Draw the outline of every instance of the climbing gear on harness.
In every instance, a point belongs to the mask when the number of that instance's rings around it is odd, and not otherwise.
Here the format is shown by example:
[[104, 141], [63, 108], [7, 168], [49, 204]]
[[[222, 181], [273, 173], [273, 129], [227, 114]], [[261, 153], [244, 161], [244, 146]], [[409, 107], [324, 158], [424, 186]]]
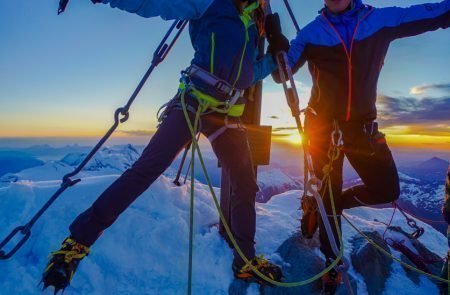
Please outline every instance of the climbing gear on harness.
[[[194, 127], [190, 119], [188, 109], [185, 99], [186, 89], [181, 94], [181, 101], [185, 118], [192, 137], [192, 153], [196, 152], [209, 189], [220, 218], [231, 243], [239, 255], [258, 277], [270, 284], [282, 287], [295, 287], [305, 285], [315, 281], [331, 269], [335, 267], [343, 256], [343, 248], [341, 247], [336, 259], [326, 268], [321, 272], [310, 278], [299, 282], [289, 283], [285, 283], [273, 280], [269, 277], [262, 273], [251, 264], [238, 245], [222, 211], [213, 187], [197, 140], [196, 139], [196, 135], [197, 131]], [[191, 199], [194, 199], [194, 182], [191, 180]], [[190, 238], [190, 245], [189, 249], [192, 256], [193, 242]], [[191, 277], [192, 273], [192, 265], [190, 262], [188, 276]], [[191, 166], [191, 178], [194, 179], [194, 170]], [[191, 288], [191, 280], [188, 279], [189, 289]], [[196, 119], [200, 114], [200, 112], [196, 112]], [[204, 109], [200, 105], [199, 107], [200, 111]], [[191, 214], [191, 224], [193, 221], [193, 217]], [[333, 209], [334, 215], [336, 212], [334, 206]], [[336, 218], [335, 222], [337, 222]]]
[[[182, 72], [181, 83], [180, 81], [179, 91], [183, 92], [187, 89], [189, 94], [196, 99], [205, 111], [209, 109], [219, 113], [234, 117], [241, 117], [245, 108], [245, 104], [236, 104], [243, 93], [243, 91], [234, 88], [226, 82], [222, 80], [215, 80], [216, 82], [210, 85], [220, 92], [227, 98], [223, 101], [221, 101], [216, 98], [201, 91], [192, 83], [192, 79], [198, 78], [203, 79], [206, 75], [207, 72], [198, 70], [192, 71], [192, 66], [187, 69], [188, 70]], [[209, 81], [213, 80], [214, 76], [208, 73], [210, 76]], [[226, 92], [221, 91], [228, 89], [230, 90]], [[207, 83], [206, 77], [204, 82]], [[200, 75], [199, 73], [204, 73]]]
[[[331, 175], [333, 168], [333, 164], [340, 156], [343, 146], [343, 135], [336, 120], [333, 123], [334, 127], [331, 133], [331, 142], [328, 153], [329, 163], [323, 167], [323, 177], [321, 181], [319, 181], [318, 189], [321, 190], [321, 183], [324, 183], [325, 187], [322, 193], [322, 196], [319, 197], [318, 193], [313, 194], [319, 206], [320, 214], [321, 218], [329, 239], [331, 247], [335, 255], [338, 251], [338, 247], [335, 238], [328, 220], [328, 216], [322, 201], [327, 190], [328, 190], [330, 200], [337, 233], [339, 240], [341, 251], [343, 250], [342, 241], [342, 233], [337, 218], [333, 192], [332, 188]], [[350, 265], [346, 259], [342, 259], [341, 263], [335, 270], [339, 273], [343, 280], [348, 294], [353, 294], [353, 290], [347, 273]], [[333, 274], [329, 275], [325, 274], [325, 278], [322, 279], [330, 283], [323, 286], [325, 291], [327, 289], [331, 289], [331, 282], [326, 279], [328, 278], [332, 278]], [[314, 183], [314, 179], [317, 179], [315, 175], [311, 174], [312, 176], [310, 182]], [[311, 189], [311, 183], [307, 188]], [[310, 159], [312, 155], [308, 155]], [[311, 166], [310, 171], [313, 171]], [[312, 159], [308, 162], [311, 163]], [[333, 276], [337, 278], [339, 277]]]
[[[322, 293], [320, 294], [326, 295], [330, 295], [335, 294], [338, 288], [342, 283], [342, 276], [339, 272], [332, 268], [329, 272], [322, 277]], [[331, 260], [327, 259], [326, 264], [327, 266], [331, 264]]]
[[224, 95], [230, 100], [229, 103], [231, 105], [235, 105], [239, 98], [243, 96], [244, 90], [238, 89], [229, 84], [228, 82], [195, 65], [193, 64], [183, 72], [191, 79], [197, 79], [208, 85], [208, 86], [213, 88]]
[[[304, 141], [302, 141], [304, 153], [304, 161], [307, 166], [305, 170], [305, 182], [304, 196], [308, 193], [312, 194], [318, 204], [319, 211], [322, 219], [336, 258], [326, 269], [327, 271], [321, 273], [323, 275], [333, 268], [337, 267], [337, 270], [342, 272], [348, 293], [353, 294], [352, 288], [346, 272], [349, 266], [348, 262], [344, 260], [342, 266], [338, 267], [337, 265], [343, 258], [343, 250], [342, 235], [337, 217], [335, 205], [331, 187], [331, 183], [330, 176], [331, 168], [324, 173], [324, 177], [321, 181], [315, 176], [311, 157], [308, 151], [307, 146]], [[283, 88], [286, 96], [287, 102], [291, 110], [292, 115], [295, 119], [297, 128], [300, 135], [303, 139], [304, 132], [300, 116], [301, 113], [298, 94], [291, 70], [288, 61], [287, 56], [285, 52], [279, 52], [276, 57], [279, 74], [283, 83]], [[331, 208], [333, 213], [333, 217], [340, 244], [340, 248], [337, 246], [331, 226], [329, 223], [322, 199], [318, 192], [322, 185], [328, 186], [330, 194]], [[332, 163], [336, 160], [342, 147], [339, 144], [340, 142], [333, 145], [333, 150], [337, 153], [336, 158], [329, 152], [330, 162], [329, 166], [332, 167]], [[267, 5], [267, 12], [271, 14], [270, 1]], [[340, 138], [342, 138], [342, 134], [339, 129]], [[308, 170], [311, 176], [308, 180]], [[288, 80], [290, 84], [288, 87]]]
[[318, 206], [316, 201], [313, 196], [303, 195], [301, 202], [301, 206], [303, 213], [301, 220], [301, 231], [303, 236], [308, 239], [311, 239], [318, 228]]
[[[185, 87], [181, 92], [181, 102], [185, 118], [192, 137], [192, 153], [196, 152], [206, 180], [209, 189], [223, 225], [226, 232], [229, 237], [231, 243], [239, 255], [258, 277], [267, 282], [273, 285], [284, 287], [294, 287], [308, 284], [320, 278], [327, 272], [336, 266], [343, 257], [343, 247], [340, 248], [337, 254], [337, 258], [327, 267], [320, 273], [310, 278], [300, 282], [290, 283], [283, 283], [273, 280], [262, 273], [252, 265], [242, 251], [234, 238], [230, 228], [226, 221], [226, 219], [222, 212], [208, 173], [206, 169], [206, 166], [196, 138], [197, 130], [193, 125], [190, 118], [185, 98], [186, 94], [190, 90]], [[342, 239], [336, 214], [336, 210], [334, 206], [334, 201], [331, 195], [332, 208], [335, 224], [339, 234], [340, 245], [342, 245]], [[206, 110], [207, 104], [200, 104], [195, 116], [194, 126], [201, 112]], [[192, 263], [189, 263], [188, 282], [189, 291], [191, 288]], [[193, 204], [194, 192], [194, 182], [191, 180], [191, 205]], [[193, 240], [190, 238], [190, 257], [192, 256], [193, 246]], [[191, 214], [191, 230], [190, 237], [192, 236], [192, 232], [193, 214]], [[194, 170], [191, 166], [191, 179], [194, 179]], [[268, 5], [268, 10], [270, 10], [270, 6]], [[186, 82], [186, 86], [190, 86]]]
[[[261, 284], [266, 284], [261, 278], [257, 276], [253, 270], [255, 268], [262, 273], [273, 280], [277, 281], [281, 281], [283, 277], [282, 272], [280, 267], [276, 265], [271, 263], [261, 255], [255, 257], [242, 267], [238, 267], [234, 262], [232, 266], [235, 278], [243, 280], [249, 282], [255, 282]], [[252, 267], [249, 266], [252, 265]]]
[[[186, 158], [191, 146], [191, 143], [189, 143], [185, 148], [183, 154], [180, 165], [177, 171], [177, 174], [173, 182], [176, 186], [181, 186], [181, 184], [179, 181]], [[189, 171], [190, 165], [187, 170]]]
[[52, 252], [49, 256], [50, 260], [45, 269], [43, 274], [42, 281], [45, 290], [48, 286], [53, 286], [56, 295], [61, 289], [63, 293], [65, 289], [69, 285], [80, 262], [84, 257], [88, 255], [90, 251], [89, 248], [77, 242], [69, 237], [63, 241], [62, 246], [58, 251]]
[[[29, 238], [31, 234], [31, 228], [37, 221], [53, 203], [65, 190], [81, 181], [81, 179], [72, 180], [71, 177], [75, 176], [81, 171], [108, 139], [120, 124], [126, 122], [129, 117], [129, 110], [134, 101], [153, 71], [167, 56], [177, 41], [188, 22], [186, 21], [174, 21], [172, 25], [166, 34], [154, 53], [152, 61], [150, 66], [126, 104], [126, 105], [117, 109], [114, 115], [114, 123], [107, 132], [79, 165], [74, 171], [64, 176], [60, 188], [54, 194], [32, 218], [29, 222], [24, 225], [16, 227], [4, 240], [0, 242], [0, 260], [9, 258], [17, 252]], [[7, 253], [3, 249], [18, 234], [23, 235], [16, 245]], [[169, 42], [169, 37], [172, 37]]]

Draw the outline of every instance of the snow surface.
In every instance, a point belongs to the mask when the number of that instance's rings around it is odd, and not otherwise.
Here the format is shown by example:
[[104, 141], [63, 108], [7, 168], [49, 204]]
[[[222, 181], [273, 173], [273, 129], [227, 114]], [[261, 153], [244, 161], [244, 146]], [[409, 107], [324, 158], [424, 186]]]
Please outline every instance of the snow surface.
[[[81, 264], [66, 294], [186, 294], [188, 245], [189, 184], [181, 187], [174, 186], [169, 178], [162, 176], [127, 210], [111, 228], [106, 231], [91, 250], [91, 254]], [[117, 175], [86, 176], [78, 185], [68, 191], [55, 203], [35, 226], [31, 238], [11, 260], [0, 261], [0, 294], [40, 294], [38, 286], [49, 252], [58, 249], [60, 242], [67, 236], [69, 223], [81, 212], [89, 206], [102, 191], [116, 179]], [[217, 231], [218, 215], [206, 186], [199, 183], [196, 187], [195, 212], [195, 241], [193, 294], [226, 294], [233, 279], [231, 269], [232, 253]], [[256, 245], [258, 253], [263, 253], [274, 261], [283, 264], [276, 252], [278, 247], [298, 229], [301, 213], [298, 209], [302, 191], [291, 191], [273, 197], [267, 204], [257, 204], [257, 230]], [[32, 181], [20, 180], [0, 189], [0, 237], [4, 237], [14, 227], [27, 221], [45, 201], [59, 187], [60, 181]], [[385, 294], [437, 294], [437, 287], [426, 278], [422, 278], [419, 287], [407, 278], [402, 267], [396, 265], [387, 283]], [[346, 212], [349, 218], [363, 230], [383, 232], [386, 226], [373, 220], [389, 221], [393, 209], [380, 209], [358, 208]], [[421, 240], [430, 250], [441, 256], [445, 256], [447, 248], [447, 238], [428, 225], [418, 221], [426, 230]], [[345, 221], [343, 225], [345, 254], [349, 258], [352, 250], [352, 240], [356, 233]], [[366, 294], [363, 278], [351, 268], [350, 273], [357, 281], [359, 294]], [[398, 213], [394, 219], [394, 225], [406, 226], [405, 222]], [[248, 289], [248, 294], [257, 294], [257, 286]], [[45, 294], [53, 293], [48, 289]]]

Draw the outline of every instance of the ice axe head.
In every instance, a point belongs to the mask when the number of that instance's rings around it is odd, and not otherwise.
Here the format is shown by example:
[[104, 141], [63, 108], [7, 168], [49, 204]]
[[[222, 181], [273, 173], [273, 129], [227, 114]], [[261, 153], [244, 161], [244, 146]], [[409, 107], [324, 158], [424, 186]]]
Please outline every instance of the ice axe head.
[[70, 0], [60, 0], [59, 5], [58, 11], [58, 15], [59, 15], [64, 12], [69, 1]]

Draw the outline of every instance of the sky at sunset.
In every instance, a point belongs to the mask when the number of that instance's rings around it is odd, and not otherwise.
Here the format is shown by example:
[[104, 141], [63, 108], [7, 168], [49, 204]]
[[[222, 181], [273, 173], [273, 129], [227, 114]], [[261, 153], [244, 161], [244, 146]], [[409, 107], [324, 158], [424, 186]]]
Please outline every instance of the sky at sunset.
[[[124, 104], [149, 65], [154, 50], [171, 23], [158, 18], [146, 19], [101, 5], [93, 5], [87, 0], [70, 1], [66, 14], [56, 16], [58, 1], [14, 1], [0, 0], [0, 144], [12, 144], [28, 137], [49, 138], [100, 137], [112, 123], [114, 109]], [[390, 143], [399, 146], [450, 150], [450, 30], [441, 30], [412, 38], [397, 41], [392, 44], [379, 82], [378, 103], [380, 126], [389, 136]], [[121, 126], [116, 136], [144, 142], [156, 128], [156, 110], [176, 93], [180, 70], [188, 65], [193, 53], [187, 32], [184, 33], [168, 59], [157, 69], [132, 108], [130, 121]], [[276, 132], [275, 139], [297, 142], [298, 138], [287, 128], [294, 124], [284, 100], [282, 89], [269, 78], [265, 80], [263, 102], [263, 123], [282, 129]], [[315, 17], [323, 2], [317, 0], [290, 0], [302, 27]], [[312, 82], [304, 67], [295, 77], [302, 99], [302, 104], [306, 105]], [[273, 10], [280, 12], [285, 33], [290, 38], [295, 37], [295, 31], [287, 16], [281, 0], [273, 0]], [[365, 2], [380, 7], [391, 5], [404, 6], [426, 2], [405, 0], [373, 0]]]

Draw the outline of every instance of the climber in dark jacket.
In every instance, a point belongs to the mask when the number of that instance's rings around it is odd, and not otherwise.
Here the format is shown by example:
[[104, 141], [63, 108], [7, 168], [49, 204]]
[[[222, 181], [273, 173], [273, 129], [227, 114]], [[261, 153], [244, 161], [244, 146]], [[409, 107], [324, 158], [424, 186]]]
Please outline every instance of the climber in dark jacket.
[[[256, 222], [255, 199], [258, 189], [255, 177], [245, 129], [241, 125], [239, 119], [244, 110], [245, 102], [243, 91], [271, 73], [277, 67], [272, 56], [268, 54], [256, 61], [257, 46], [259, 38], [264, 35], [264, 0], [243, 1], [239, 0], [104, 0], [95, 2], [101, 2], [144, 17], [160, 16], [165, 19], [177, 19], [190, 20], [190, 36], [195, 53], [190, 66], [183, 73], [178, 93], [168, 104], [161, 117], [160, 126], [138, 160], [108, 188], [98, 198], [91, 207], [77, 217], [70, 227], [70, 237], [64, 240], [62, 248], [51, 255], [51, 259], [43, 275], [43, 281], [46, 286], [51, 285], [58, 290], [67, 287], [81, 259], [88, 254], [89, 249], [106, 229], [114, 223], [121, 213], [129, 207], [169, 166], [177, 155], [193, 138], [182, 109], [190, 110], [190, 120], [194, 121], [195, 114], [200, 106], [205, 113], [201, 117], [199, 131], [208, 137], [223, 169], [229, 173], [231, 186], [231, 229], [238, 245], [254, 267], [262, 273], [275, 280], [281, 280], [281, 268], [256, 255], [254, 243]], [[238, 279], [257, 280], [254, 272], [234, 250], [233, 272]]]
[[[377, 8], [363, 4], [361, 0], [325, 0], [325, 6], [318, 17], [302, 29], [291, 43], [288, 57], [291, 68], [295, 72], [307, 62], [313, 83], [305, 125], [310, 153], [312, 157], [314, 169], [319, 179], [323, 176], [323, 168], [329, 161], [328, 154], [331, 138], [331, 132], [335, 129], [343, 132], [343, 152], [334, 163], [331, 176], [333, 194], [339, 216], [344, 209], [364, 205], [371, 205], [392, 202], [398, 198], [400, 193], [399, 182], [396, 166], [383, 134], [378, 130], [376, 105], [377, 83], [390, 43], [396, 39], [418, 35], [425, 32], [450, 27], [450, 0], [434, 3], [417, 5], [406, 8], [395, 7]], [[317, 221], [314, 202], [305, 198], [303, 204], [302, 232], [310, 238], [316, 230], [319, 222], [321, 249], [329, 262], [335, 258], [321, 220]], [[342, 170], [344, 154], [359, 175], [363, 184], [352, 187], [342, 192]], [[340, 276], [335, 272], [330, 272], [323, 279], [325, 289], [333, 291], [340, 282]], [[328, 214], [332, 214], [329, 191], [323, 199]], [[333, 218], [328, 218], [334, 229]], [[274, 74], [275, 81], [280, 79]]]

